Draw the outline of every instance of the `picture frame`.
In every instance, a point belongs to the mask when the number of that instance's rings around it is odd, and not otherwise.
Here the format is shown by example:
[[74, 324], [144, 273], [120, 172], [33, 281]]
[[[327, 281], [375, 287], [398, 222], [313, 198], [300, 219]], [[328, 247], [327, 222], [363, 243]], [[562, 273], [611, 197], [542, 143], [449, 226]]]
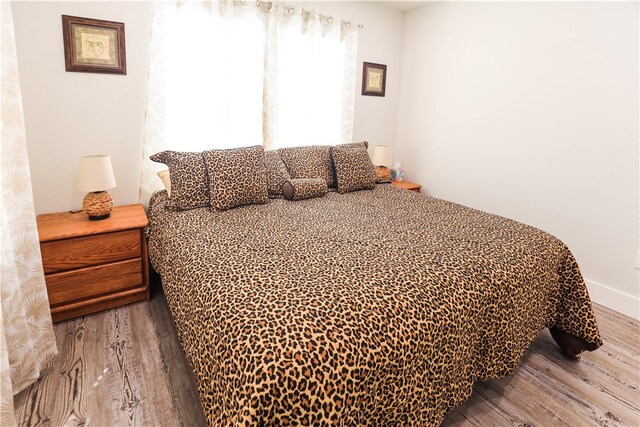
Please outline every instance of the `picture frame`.
[[362, 85], [362, 95], [371, 96], [376, 96], [385, 97], [386, 83], [387, 65], [367, 62], [363, 62]]
[[105, 73], [126, 75], [126, 60], [124, 23], [65, 15], [62, 16], [65, 62], [66, 71], [71, 72]]

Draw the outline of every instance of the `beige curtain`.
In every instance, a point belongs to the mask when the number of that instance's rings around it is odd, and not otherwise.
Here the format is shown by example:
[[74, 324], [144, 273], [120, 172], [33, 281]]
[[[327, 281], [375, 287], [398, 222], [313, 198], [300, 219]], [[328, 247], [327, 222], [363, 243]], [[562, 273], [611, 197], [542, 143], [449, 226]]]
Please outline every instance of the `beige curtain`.
[[10, 2], [0, 1], [1, 29], [1, 73], [0, 84], [1, 108], [0, 187], [0, 409], [0, 426], [15, 425], [13, 402], [13, 396], [37, 380], [43, 371], [57, 353], [43, 271], [39, 246], [26, 145], [23, 113]]

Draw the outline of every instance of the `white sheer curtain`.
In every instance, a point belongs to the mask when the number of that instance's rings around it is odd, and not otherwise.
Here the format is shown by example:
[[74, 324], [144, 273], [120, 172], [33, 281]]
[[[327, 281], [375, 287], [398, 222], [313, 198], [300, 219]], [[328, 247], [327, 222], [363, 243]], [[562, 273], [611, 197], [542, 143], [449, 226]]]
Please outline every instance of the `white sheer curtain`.
[[277, 123], [272, 125], [275, 130], [274, 147], [309, 145], [332, 145], [351, 141], [353, 126], [353, 111], [355, 96], [356, 54], [357, 48], [357, 30], [355, 24], [309, 10], [298, 10], [291, 8], [282, 8], [277, 24], [277, 39], [275, 51], [277, 70], [270, 70], [273, 76], [266, 81], [277, 82], [277, 102], [273, 107], [275, 113], [272, 117]]
[[347, 21], [275, 2], [229, 1], [173, 1], [157, 2], [152, 27], [140, 198], [145, 205], [153, 192], [163, 187], [155, 173], [165, 167], [149, 161], [149, 156], [163, 150], [194, 151], [261, 144], [267, 149], [295, 145], [332, 144], [351, 141], [355, 92], [355, 69], [357, 42], [357, 26]]
[[1, 56], [0, 65], [1, 70], [0, 85], [1, 106], [0, 187], [0, 408], [0, 426], [15, 426], [13, 396], [37, 380], [57, 352], [44, 277], [35, 218], [26, 143], [21, 94], [19, 82], [13, 25], [10, 2], [0, 1]]

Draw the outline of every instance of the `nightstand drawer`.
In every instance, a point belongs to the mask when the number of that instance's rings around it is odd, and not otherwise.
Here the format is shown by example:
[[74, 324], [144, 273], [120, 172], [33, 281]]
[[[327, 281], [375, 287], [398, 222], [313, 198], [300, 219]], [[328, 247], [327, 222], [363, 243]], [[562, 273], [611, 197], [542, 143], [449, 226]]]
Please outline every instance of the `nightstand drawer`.
[[45, 275], [49, 298], [49, 302], [52, 307], [58, 304], [67, 304], [73, 301], [127, 289], [143, 285], [142, 260], [139, 258], [131, 260], [123, 261], [104, 265]]
[[42, 259], [45, 273], [50, 273], [101, 264], [138, 257], [141, 253], [141, 237], [139, 229], [118, 232], [46, 242], [41, 244]]

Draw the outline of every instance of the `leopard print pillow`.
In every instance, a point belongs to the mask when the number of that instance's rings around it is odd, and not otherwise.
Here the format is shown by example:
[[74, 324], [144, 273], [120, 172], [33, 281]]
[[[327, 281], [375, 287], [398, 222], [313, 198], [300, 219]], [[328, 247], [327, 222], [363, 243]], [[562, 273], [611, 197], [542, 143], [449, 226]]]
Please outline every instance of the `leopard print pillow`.
[[320, 177], [325, 179], [329, 187], [334, 187], [335, 183], [333, 171], [331, 164], [330, 146], [307, 146], [303, 147], [280, 148], [278, 151], [287, 168], [292, 179], [305, 178], [313, 178]]
[[327, 182], [322, 178], [300, 178], [298, 179], [289, 179], [283, 184], [282, 191], [285, 199], [290, 200], [299, 200], [325, 196], [328, 192]]
[[[344, 148], [360, 148], [364, 147], [365, 150], [368, 150], [368, 141], [360, 141], [362, 142], [348, 143], [337, 145], [337, 147]], [[332, 158], [331, 163], [331, 167], [332, 169], [334, 182], [338, 183], [337, 182], [335, 166]]]
[[238, 206], [268, 202], [268, 196], [263, 146], [254, 146], [252, 147], [223, 150], [212, 150], [203, 152], [202, 154], [210, 182], [211, 211], [217, 211], [226, 210]]
[[347, 146], [336, 146], [331, 148], [331, 154], [336, 174], [337, 188], [338, 193], [347, 193], [353, 191], [374, 188], [377, 180], [377, 176], [373, 165], [366, 149], [362, 145], [358, 146], [354, 146], [350, 144], [344, 144]]
[[169, 173], [171, 184], [171, 194], [166, 206], [169, 210], [186, 210], [209, 206], [209, 188], [207, 176], [202, 156], [200, 152], [190, 152], [165, 151], [149, 156], [152, 161], [166, 164], [169, 169]]
[[269, 197], [274, 198], [283, 197], [282, 187], [285, 182], [290, 179], [289, 173], [283, 161], [277, 151], [273, 150], [265, 151], [265, 161], [267, 185]]

